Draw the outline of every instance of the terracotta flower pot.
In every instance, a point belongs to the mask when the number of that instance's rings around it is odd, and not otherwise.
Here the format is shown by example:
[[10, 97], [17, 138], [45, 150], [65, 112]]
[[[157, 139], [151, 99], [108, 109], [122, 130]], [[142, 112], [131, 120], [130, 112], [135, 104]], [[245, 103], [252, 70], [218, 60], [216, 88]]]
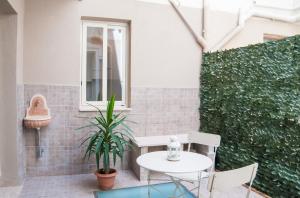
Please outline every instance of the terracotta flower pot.
[[99, 171], [95, 172], [96, 178], [97, 176], [98, 184], [101, 190], [108, 190], [113, 188], [115, 180], [116, 174], [117, 176], [117, 171], [115, 169], [111, 169], [111, 170], [109, 174], [104, 174], [104, 172], [102, 169]]

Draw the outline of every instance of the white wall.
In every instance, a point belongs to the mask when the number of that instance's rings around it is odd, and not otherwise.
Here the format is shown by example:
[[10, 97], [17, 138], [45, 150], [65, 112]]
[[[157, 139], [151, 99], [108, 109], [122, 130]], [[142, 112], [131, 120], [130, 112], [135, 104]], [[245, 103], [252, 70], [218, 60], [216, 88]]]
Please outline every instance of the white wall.
[[13, 5], [11, 0], [5, 0], [1, 1], [0, 18], [0, 65], [0, 110], [1, 108], [0, 117], [0, 153], [1, 171], [0, 186], [5, 185], [17, 185], [22, 183], [24, 171], [22, 164], [23, 152], [22, 143], [22, 132], [17, 130], [17, 118], [18, 120], [17, 111], [17, 99], [21, 100], [25, 97], [17, 98], [16, 92], [17, 84], [22, 84], [23, 78], [23, 63], [22, 59], [23, 55], [23, 25], [23, 0], [14, 1]]
[[284, 36], [288, 37], [291, 36], [295, 35], [300, 34], [300, 25], [271, 20], [262, 18], [253, 17], [247, 21], [243, 30], [224, 46], [223, 49], [227, 49], [241, 47], [246, 46], [250, 44], [255, 44], [263, 42], [264, 34], [272, 34]]
[[[167, 88], [177, 87], [194, 88], [199, 86], [199, 69], [201, 58], [201, 50], [194, 41], [189, 32], [169, 5], [153, 4], [131, 0], [91, 0], [79, 2], [72, 0], [26, 0], [24, 54], [24, 82], [30, 84], [50, 84], [79, 85], [80, 77], [80, 22], [81, 16], [87, 16], [122, 19], [127, 19], [132, 21], [131, 37], [132, 37], [131, 48], [131, 78], [133, 87], [160, 87]], [[183, 12], [188, 18], [196, 32], [201, 33], [201, 10], [196, 8], [183, 8]]]
[[[163, 4], [145, 3], [144, 1], [128, 0], [86, 0], [81, 2], [72, 0], [27, 0], [26, 5], [24, 37], [24, 84], [46, 84], [79, 85], [80, 79], [80, 24], [82, 16], [88, 16], [131, 20], [131, 87], [182, 88], [199, 88], [199, 70], [201, 62], [201, 50], [169, 4]], [[264, 33], [284, 35], [288, 36], [299, 34], [299, 25], [252, 17], [246, 23], [244, 29], [220, 49], [226, 49], [240, 47], [262, 42]], [[238, 13], [221, 11], [216, 8], [209, 11], [206, 33], [206, 38], [210, 47], [216, 44], [227, 34], [235, 28], [238, 20]], [[195, 31], [200, 35], [201, 31], [202, 12], [201, 7], [195, 8], [180, 6], [180, 9], [187, 18]]]
[[[166, 6], [164, 7], [153, 4], [144, 4], [140, 3], [137, 7], [136, 19], [133, 24], [134, 29], [132, 34], [136, 36], [133, 40], [133, 54], [132, 58], [133, 62], [132, 71], [132, 78], [133, 86], [146, 87], [159, 87], [194, 88], [199, 86], [199, 78], [201, 59], [201, 52], [200, 47], [196, 44], [188, 31], [170, 6]], [[186, 8], [182, 10], [188, 20], [193, 26], [195, 31], [200, 35], [201, 31], [201, 10], [199, 9]]]
[[[264, 38], [264, 34], [270, 34], [286, 36], [287, 37], [295, 35], [300, 34], [300, 24], [290, 23], [279, 21], [263, 18], [256, 17], [252, 17], [245, 21], [243, 29], [238, 33], [229, 41], [223, 46], [218, 50], [226, 49], [242, 47], [252, 44], [262, 43]], [[238, 21], [238, 15], [237, 13], [221, 11], [210, 9], [207, 16], [206, 20], [207, 20], [205, 29], [206, 35], [206, 39], [208, 43], [208, 49], [214, 48], [215, 45], [219, 43], [230, 33], [237, 27]]]
[[0, 147], [1, 164], [1, 180], [2, 185], [12, 185], [17, 184], [20, 180], [18, 172], [17, 145], [17, 120], [16, 97], [16, 49], [17, 27], [17, 15], [0, 15], [0, 24], [2, 32], [0, 40], [2, 51], [1, 49], [2, 55], [0, 80], [1, 82], [0, 96], [1, 100], [0, 104], [1, 114], [0, 142], [1, 148]]
[[17, 32], [17, 84], [23, 84], [23, 33], [24, 15], [24, 0], [5, 0], [9, 2], [12, 8], [13, 8], [17, 15], [17, 27], [18, 25]]
[[231, 31], [236, 27], [237, 21], [237, 16], [239, 15], [229, 12], [227, 12], [215, 10], [209, 10], [207, 13], [205, 20], [207, 21], [205, 27], [205, 38], [208, 44], [208, 49], [209, 49], [214, 46]]

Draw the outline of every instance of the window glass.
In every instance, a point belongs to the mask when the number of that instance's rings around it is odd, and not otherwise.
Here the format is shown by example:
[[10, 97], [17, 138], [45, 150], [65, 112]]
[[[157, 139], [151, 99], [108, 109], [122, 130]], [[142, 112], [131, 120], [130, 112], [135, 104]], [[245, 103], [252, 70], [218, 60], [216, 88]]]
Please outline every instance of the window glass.
[[116, 99], [116, 101], [122, 101], [122, 97], [123, 71], [122, 65], [124, 65], [123, 61], [124, 53], [123, 48], [124, 50], [124, 33], [122, 29], [116, 28], [109, 28], [108, 31], [108, 46], [107, 50], [108, 54], [107, 65], [108, 63], [108, 68], [107, 72], [108, 74], [107, 81], [108, 79], [107, 86], [107, 97], [109, 98], [113, 95], [115, 95]]
[[87, 36], [86, 63], [86, 101], [102, 101], [103, 97], [102, 95], [103, 77], [103, 28], [95, 27], [87, 27]]

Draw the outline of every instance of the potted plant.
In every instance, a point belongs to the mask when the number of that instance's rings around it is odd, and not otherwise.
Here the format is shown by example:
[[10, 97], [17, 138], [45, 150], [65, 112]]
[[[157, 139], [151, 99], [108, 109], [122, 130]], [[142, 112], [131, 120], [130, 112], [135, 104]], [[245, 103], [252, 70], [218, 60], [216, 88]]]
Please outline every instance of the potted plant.
[[[124, 154], [125, 149], [130, 147], [131, 143], [134, 139], [131, 128], [125, 123], [127, 117], [121, 113], [115, 114], [114, 110], [115, 98], [113, 95], [107, 104], [106, 113], [103, 112], [98, 108], [94, 106], [98, 111], [97, 115], [90, 120], [90, 125], [79, 128], [79, 129], [88, 128], [90, 129], [90, 133], [88, 135], [83, 141], [81, 145], [85, 146], [85, 153], [84, 158], [89, 158], [93, 155], [95, 156], [97, 169], [95, 173], [96, 174], [100, 189], [105, 190], [111, 189], [114, 185], [115, 178], [117, 174], [117, 170], [110, 167], [111, 157], [113, 161], [114, 166], [117, 158], [122, 159]], [[103, 168], [100, 168], [100, 162], [101, 158], [103, 161]]]

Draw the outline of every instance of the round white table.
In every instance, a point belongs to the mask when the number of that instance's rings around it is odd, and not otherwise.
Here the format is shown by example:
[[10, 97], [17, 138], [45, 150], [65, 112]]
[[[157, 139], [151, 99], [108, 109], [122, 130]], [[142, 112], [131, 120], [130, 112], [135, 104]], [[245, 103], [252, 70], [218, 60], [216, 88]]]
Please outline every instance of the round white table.
[[167, 160], [168, 151], [156, 151], [158, 152], [153, 152], [147, 153], [142, 155], [137, 158], [137, 164], [142, 167], [148, 170], [156, 172], [165, 173], [186, 173], [197, 172], [205, 170], [211, 167], [212, 163], [212, 160], [208, 157], [197, 153], [181, 151], [181, 157], [179, 161], [171, 161]]
[[[148, 170], [148, 185], [150, 186], [150, 171], [166, 174], [170, 176], [172, 181], [175, 183], [178, 188], [175, 189], [175, 191], [178, 189], [181, 181], [176, 179], [172, 177], [172, 173], [175, 174], [196, 173], [200, 173], [200, 178], [201, 180], [201, 172], [208, 169], [212, 166], [212, 160], [208, 157], [197, 153], [181, 151], [181, 157], [179, 161], [170, 161], [167, 159], [168, 151], [159, 151], [147, 153], [142, 155], [137, 158], [137, 164], [142, 167]], [[148, 192], [148, 197], [150, 197], [150, 189]], [[198, 192], [200, 188], [200, 180], [199, 183]]]

